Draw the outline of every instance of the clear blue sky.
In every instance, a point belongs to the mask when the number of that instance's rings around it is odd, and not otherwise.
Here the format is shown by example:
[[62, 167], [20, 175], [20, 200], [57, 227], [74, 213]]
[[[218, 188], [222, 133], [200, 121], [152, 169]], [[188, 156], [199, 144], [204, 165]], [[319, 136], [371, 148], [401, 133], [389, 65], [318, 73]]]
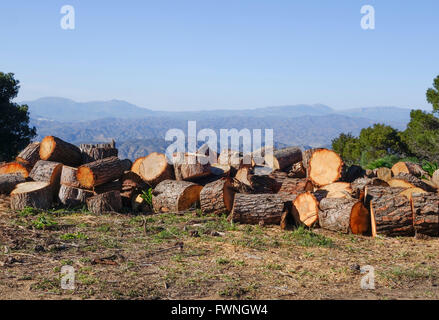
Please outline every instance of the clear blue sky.
[[[48, 96], [61, 96], [79, 101], [120, 99], [157, 110], [168, 110], [258, 107], [274, 105], [323, 103], [338, 108], [373, 106], [395, 106], [429, 108], [425, 100], [425, 92], [439, 72], [439, 0], [333, 0], [173, 0], [139, 1], [67, 0], [57, 1], [1, 0], [0, 5], [0, 72], [14, 72], [22, 85], [18, 101]], [[367, 4], [374, 5], [376, 12], [376, 29], [365, 31], [360, 28], [361, 7]], [[66, 4], [73, 5], [76, 11], [76, 29], [72, 31], [61, 30], [61, 7]]]

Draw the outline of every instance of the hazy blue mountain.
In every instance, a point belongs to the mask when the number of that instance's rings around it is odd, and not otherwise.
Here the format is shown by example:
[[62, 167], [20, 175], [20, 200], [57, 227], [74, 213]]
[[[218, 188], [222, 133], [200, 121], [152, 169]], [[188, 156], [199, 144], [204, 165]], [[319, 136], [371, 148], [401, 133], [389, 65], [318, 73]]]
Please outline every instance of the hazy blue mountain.
[[406, 108], [392, 107], [369, 107], [367, 108], [360, 108], [348, 109], [340, 111], [337, 111], [337, 113], [352, 117], [357, 117], [366, 118], [381, 122], [390, 122], [407, 124], [410, 120], [410, 115], [411, 109]]

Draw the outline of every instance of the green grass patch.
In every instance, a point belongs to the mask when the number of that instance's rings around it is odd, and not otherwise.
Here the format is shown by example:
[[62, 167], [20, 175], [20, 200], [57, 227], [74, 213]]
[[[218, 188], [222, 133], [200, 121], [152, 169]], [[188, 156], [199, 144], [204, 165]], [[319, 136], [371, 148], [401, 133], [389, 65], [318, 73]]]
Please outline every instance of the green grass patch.
[[334, 247], [334, 243], [332, 239], [315, 233], [311, 230], [306, 229], [302, 225], [293, 231], [287, 233], [283, 236], [285, 240], [293, 241], [299, 245], [305, 247], [325, 247], [330, 248]]

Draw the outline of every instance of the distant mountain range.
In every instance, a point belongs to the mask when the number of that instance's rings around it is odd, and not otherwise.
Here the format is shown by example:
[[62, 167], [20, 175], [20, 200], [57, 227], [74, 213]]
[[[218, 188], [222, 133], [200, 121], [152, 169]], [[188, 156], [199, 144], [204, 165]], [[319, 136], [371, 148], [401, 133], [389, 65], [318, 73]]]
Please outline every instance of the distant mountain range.
[[118, 144], [120, 156], [134, 159], [154, 151], [163, 152], [169, 143], [164, 140], [165, 132], [171, 128], [178, 128], [187, 131], [187, 120], [197, 120], [197, 129], [210, 128], [216, 131], [219, 137], [219, 129], [261, 129], [270, 128], [274, 129], [275, 144], [279, 146], [298, 145], [304, 147], [330, 147], [331, 140], [343, 132], [357, 134], [364, 128], [378, 122], [388, 124], [403, 130], [410, 118], [410, 109], [394, 107], [377, 107], [336, 110], [324, 105], [296, 105], [237, 110], [218, 110], [175, 112], [156, 111], [136, 106], [125, 101], [115, 100], [107, 101], [77, 102], [68, 99], [54, 97], [22, 102], [29, 105], [31, 123], [37, 127], [39, 139], [47, 135], [55, 135], [72, 143], [103, 142], [114, 138]]

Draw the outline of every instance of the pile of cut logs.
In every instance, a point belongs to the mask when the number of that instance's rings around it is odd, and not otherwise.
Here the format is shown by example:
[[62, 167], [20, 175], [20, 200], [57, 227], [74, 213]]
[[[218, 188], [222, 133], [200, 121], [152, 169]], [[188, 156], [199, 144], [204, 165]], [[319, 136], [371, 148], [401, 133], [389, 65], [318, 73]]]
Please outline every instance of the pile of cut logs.
[[[366, 171], [357, 166], [346, 167], [337, 153], [327, 149], [314, 149], [303, 151], [295, 146], [265, 153], [263, 149], [244, 157], [239, 151], [223, 150], [219, 155], [204, 145], [195, 153], [174, 153], [172, 161], [168, 161], [166, 155], [154, 152], [133, 162], [119, 159], [115, 143], [76, 146], [52, 136], [47, 136], [39, 143], [32, 143], [17, 156], [16, 161], [0, 165], [0, 194], [10, 194], [10, 208], [18, 211], [28, 206], [47, 210], [56, 204], [68, 207], [87, 206], [88, 210], [96, 214], [121, 211], [123, 207], [132, 212], [154, 213], [179, 212], [198, 207], [205, 214], [228, 215], [228, 220], [244, 224], [277, 225], [284, 229], [294, 226], [320, 227], [337, 232], [377, 236], [439, 236], [439, 196], [437, 192], [439, 180], [439, 170], [430, 180], [420, 166], [407, 162], [399, 162], [392, 167]], [[150, 203], [141, 192], [152, 189]]]

